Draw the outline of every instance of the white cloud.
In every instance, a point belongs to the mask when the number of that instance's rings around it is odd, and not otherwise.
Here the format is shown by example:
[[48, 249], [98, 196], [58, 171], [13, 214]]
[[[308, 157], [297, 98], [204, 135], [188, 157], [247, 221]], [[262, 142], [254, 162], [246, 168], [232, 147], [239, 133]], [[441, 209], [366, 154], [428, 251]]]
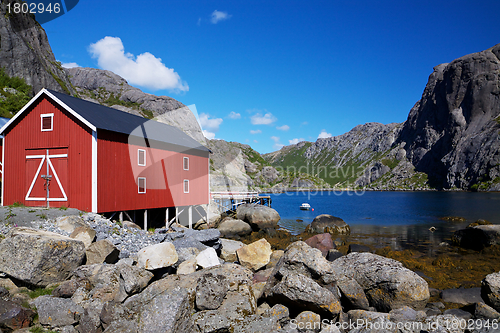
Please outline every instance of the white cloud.
[[250, 130], [250, 133], [253, 135], [262, 133], [262, 131], [260, 130]]
[[258, 143], [258, 140], [253, 140], [254, 143]]
[[203, 130], [203, 134], [205, 137], [206, 138], [211, 140], [215, 138], [215, 133], [205, 130]]
[[69, 63], [63, 63], [60, 65], [64, 68], [70, 68], [81, 67], [75, 62], [71, 62]]
[[269, 125], [277, 121], [277, 118], [272, 115], [271, 113], [267, 113], [263, 115], [261, 113], [257, 113], [251, 117], [251, 123], [254, 125]]
[[309, 122], [305, 121], [300, 124], [303, 126], [305, 126], [309, 124], [307, 123]]
[[281, 143], [280, 142], [280, 138], [276, 136], [271, 136], [271, 138], [274, 142], [273, 148], [277, 150], [281, 149], [281, 148], [285, 146]]
[[325, 129], [324, 128], [318, 136], [318, 139], [323, 138], [327, 138], [332, 137], [332, 134], [331, 133], [327, 133]]
[[294, 144], [298, 144], [298, 143], [306, 140], [303, 138], [295, 138], [291, 140], [289, 140], [289, 143], [290, 145]]
[[133, 54], [124, 52], [124, 46], [120, 38], [108, 36], [90, 45], [89, 50], [92, 57], [97, 59], [99, 67], [106, 70], [109, 70], [125, 78], [130, 84], [145, 87], [154, 90], [160, 90], [165, 89], [177, 91], [189, 91], [188, 86], [173, 69], [167, 67], [163, 64], [161, 59], [148, 52], [142, 53], [136, 57]]
[[203, 113], [199, 115], [199, 120], [201, 128], [202, 126], [204, 136], [209, 139], [214, 139], [215, 137], [215, 133], [218, 132], [220, 124], [223, 122], [223, 118], [216, 118], [210, 119], [208, 114]]
[[231, 119], [236, 120], [234, 119], [239, 119], [241, 118], [241, 114], [239, 113], [237, 113], [233, 111], [227, 116]]
[[287, 125], [282, 125], [284, 126], [279, 126], [275, 128], [282, 131], [287, 131], [291, 128]]
[[232, 17], [232, 15], [231, 15], [226, 12], [215, 10], [214, 11], [211, 15], [211, 23], [213, 24], [217, 24], [218, 22], [226, 20]]

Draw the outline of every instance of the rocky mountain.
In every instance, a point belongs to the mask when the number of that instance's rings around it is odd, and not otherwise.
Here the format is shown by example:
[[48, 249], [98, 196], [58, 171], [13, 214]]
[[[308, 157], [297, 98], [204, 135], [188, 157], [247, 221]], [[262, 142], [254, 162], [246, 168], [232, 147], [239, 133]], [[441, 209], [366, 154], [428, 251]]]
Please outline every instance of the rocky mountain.
[[212, 151], [211, 158], [211, 171], [210, 178], [212, 191], [279, 191], [318, 188], [329, 188], [330, 186], [323, 180], [303, 172], [289, 172], [272, 166], [257, 152], [248, 145], [242, 144], [235, 142], [227, 142], [223, 140], [207, 140], [207, 147]]
[[465, 56], [450, 63], [437, 66], [430, 76], [421, 99], [411, 110], [407, 120], [403, 124], [384, 124], [370, 123], [357, 126], [349, 132], [339, 136], [318, 140], [314, 143], [302, 142], [263, 156], [270, 164], [290, 170], [304, 170], [308, 173], [323, 178], [334, 187], [365, 187], [375, 189], [408, 189], [412, 190], [433, 189], [459, 189], [500, 190], [500, 44], [485, 51]]
[[55, 58], [50, 47], [47, 36], [43, 28], [37, 23], [33, 17], [27, 14], [12, 14], [7, 12], [7, 5], [22, 1], [16, 0], [6, 0], [1, 2], [0, 7], [0, 67], [3, 68], [6, 74], [11, 77], [18, 77], [24, 79], [26, 83], [32, 87], [32, 95], [43, 88], [47, 88], [73, 95], [76, 93], [59, 62]]

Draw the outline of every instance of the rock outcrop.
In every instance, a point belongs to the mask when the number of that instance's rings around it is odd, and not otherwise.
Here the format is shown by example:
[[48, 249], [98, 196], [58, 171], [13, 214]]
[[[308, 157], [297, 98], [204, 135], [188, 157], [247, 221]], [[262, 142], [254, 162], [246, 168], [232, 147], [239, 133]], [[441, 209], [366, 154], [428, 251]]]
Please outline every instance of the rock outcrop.
[[43, 88], [47, 88], [73, 95], [76, 93], [61, 65], [55, 58], [44, 30], [35, 20], [30, 14], [11, 14], [7, 13], [7, 5], [14, 2], [14, 0], [1, 1], [0, 8], [0, 35], [1, 39], [0, 56], [0, 65], [10, 77], [19, 77], [25, 80], [28, 85], [32, 86], [34, 94]]
[[269, 207], [261, 205], [255, 204], [243, 204], [237, 207], [237, 218], [246, 222], [256, 231], [261, 230], [272, 229], [276, 229], [278, 223], [280, 219], [279, 213], [275, 210]]
[[313, 143], [303, 142], [282, 148], [280, 151], [264, 155], [265, 159], [276, 167], [299, 169], [308, 167], [310, 174], [318, 175], [332, 185], [340, 187], [365, 187], [373, 189], [407, 189], [416, 190], [433, 188], [442, 189], [457, 189], [500, 190], [500, 139], [498, 135], [500, 128], [500, 43], [490, 49], [462, 57], [450, 63], [436, 66], [429, 79], [421, 98], [410, 111], [407, 121], [401, 124], [387, 124], [369, 123], [357, 126], [347, 133], [330, 138], [320, 139]]

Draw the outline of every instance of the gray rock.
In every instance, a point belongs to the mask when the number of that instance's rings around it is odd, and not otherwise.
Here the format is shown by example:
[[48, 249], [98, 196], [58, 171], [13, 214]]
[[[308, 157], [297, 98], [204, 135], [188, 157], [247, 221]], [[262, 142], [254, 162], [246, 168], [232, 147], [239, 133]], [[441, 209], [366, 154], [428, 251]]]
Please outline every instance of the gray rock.
[[213, 248], [207, 248], [199, 253], [196, 257], [196, 264], [201, 267], [203, 268], [207, 268], [219, 265], [220, 263], [219, 259], [216, 252]]
[[139, 267], [125, 264], [116, 265], [124, 284], [125, 291], [130, 295], [141, 292], [148, 284], [151, 279], [153, 278], [154, 274], [146, 270]]
[[481, 288], [468, 288], [466, 289], [460, 288], [458, 289], [446, 289], [441, 292], [441, 297], [443, 302], [454, 303], [463, 305], [467, 305], [472, 304], [478, 302], [482, 302], [481, 293]]
[[496, 310], [484, 303], [480, 302], [478, 302], [473, 305], [471, 309], [471, 313], [472, 313], [474, 318], [479, 319], [491, 320], [496, 319], [500, 319], [500, 313], [496, 311]]
[[445, 310], [443, 314], [446, 315], [452, 315], [458, 318], [465, 319], [463, 320], [468, 320], [472, 318], [472, 314], [466, 311], [459, 309], [447, 309], [449, 310]]
[[56, 218], [56, 220], [55, 225], [60, 229], [65, 231], [69, 234], [73, 233], [77, 228], [81, 227], [83, 228], [88, 227], [88, 224], [84, 222], [83, 218], [79, 216], [63, 216]]
[[244, 236], [250, 234], [252, 230], [251, 226], [247, 223], [241, 220], [235, 219], [225, 219], [219, 224], [217, 228], [220, 232], [223, 237]]
[[103, 263], [107, 263], [111, 264], [115, 263], [118, 259], [120, 251], [108, 240], [104, 239], [96, 242], [87, 247], [86, 254], [87, 261], [86, 263], [87, 265]]
[[90, 291], [92, 287], [89, 280], [86, 278], [77, 278], [65, 281], [62, 283], [52, 291], [52, 295], [55, 297], [67, 298], [71, 298], [78, 288], [82, 287]]
[[244, 246], [245, 246], [245, 244], [239, 241], [221, 238], [220, 240], [222, 245], [221, 253], [220, 257], [227, 262], [235, 262], [237, 259], [236, 251], [240, 248]]
[[456, 245], [466, 248], [477, 250], [481, 250], [485, 247], [496, 245], [500, 244], [500, 225], [479, 225], [455, 231], [452, 238], [452, 242]]
[[237, 218], [246, 222], [250, 224], [254, 230], [276, 229], [279, 221], [280, 217], [277, 211], [269, 207], [261, 205], [253, 204], [244, 204], [237, 207]]
[[27, 83], [33, 87], [34, 93], [44, 88], [52, 89], [61, 92], [66, 92], [73, 95], [76, 92], [71, 85], [68, 77], [61, 66], [57, 62], [49, 44], [45, 30], [35, 20], [31, 15], [18, 15], [14, 17], [7, 16], [7, 6], [1, 7], [0, 27], [2, 30], [2, 44], [6, 46], [0, 49], [0, 67], [5, 69], [6, 74], [10, 77], [19, 77], [24, 79]]
[[430, 297], [427, 282], [415, 273], [403, 267], [400, 262], [369, 253], [358, 253], [354, 252], [338, 259], [331, 263], [334, 270], [342, 272], [348, 277], [355, 279], [363, 289], [371, 305], [381, 311], [389, 311], [406, 305], [418, 310], [423, 309]]
[[121, 304], [113, 302], [106, 302], [103, 306], [99, 317], [103, 327], [105, 330], [114, 323], [123, 321], [127, 322], [133, 319], [134, 315], [129, 309], [125, 307]]
[[68, 325], [72, 325], [79, 322], [80, 318], [84, 314], [84, 309], [80, 306], [76, 304], [70, 299], [66, 299], [49, 296], [40, 296], [31, 303], [36, 307], [38, 314], [40, 323], [43, 325], [47, 325], [53, 328], [56, 327], [62, 327]]
[[198, 280], [198, 284], [196, 290], [196, 308], [201, 311], [206, 310], [215, 310], [220, 307], [221, 304], [229, 289], [229, 283], [226, 277], [222, 275], [214, 275], [211, 273], [206, 273]]
[[100, 314], [103, 308], [104, 304], [99, 300], [94, 300], [84, 311], [84, 312], [80, 319], [79, 324], [77, 328], [80, 333], [98, 333], [102, 332], [101, 325]]
[[322, 287], [313, 280], [303, 275], [287, 274], [283, 279], [270, 289], [266, 295], [269, 300], [275, 304], [280, 304], [297, 309], [309, 310], [328, 317], [337, 317], [342, 310], [340, 303], [334, 294]]
[[172, 290], [168, 290], [152, 299], [149, 303], [145, 305], [140, 314], [138, 327], [140, 331], [145, 332], [196, 332], [196, 327], [193, 322], [191, 316], [193, 309], [193, 304], [190, 293], [186, 289], [176, 288]]
[[307, 226], [306, 231], [312, 233], [316, 233], [345, 234], [350, 234], [350, 227], [341, 218], [335, 217], [331, 215], [326, 214], [322, 214], [314, 218], [311, 224]]
[[341, 277], [336, 278], [336, 284], [341, 294], [342, 298], [342, 302], [344, 307], [350, 309], [357, 309], [368, 310], [370, 306], [367, 298], [362, 287], [354, 279], [343, 276], [339, 276]]
[[482, 280], [481, 285], [481, 296], [483, 300], [497, 311], [500, 311], [500, 272], [496, 272], [498, 273], [493, 273], [488, 275]]
[[63, 281], [67, 279], [72, 271], [82, 263], [85, 255], [85, 247], [83, 242], [79, 241], [54, 233], [28, 228], [13, 228], [7, 235], [7, 236], [0, 244], [0, 270], [15, 278], [35, 286], [45, 287], [49, 284]]
[[106, 333], [138, 333], [143, 331], [139, 331], [139, 329], [138, 324], [136, 320], [119, 320], [111, 323], [104, 331]]
[[95, 264], [93, 265], [84, 265], [75, 270], [73, 274], [75, 278], [87, 278], [91, 284], [92, 288], [90, 292], [90, 296], [95, 299], [99, 299], [103, 302], [111, 301], [122, 302], [127, 296], [125, 289], [123, 280], [120, 279], [120, 273], [119, 269], [116, 265], [100, 264]]
[[416, 311], [409, 307], [405, 306], [403, 307], [398, 309], [392, 310], [389, 312], [389, 318], [391, 321], [396, 323], [401, 322], [417, 321], [421, 321], [426, 317], [426, 313], [423, 311]]

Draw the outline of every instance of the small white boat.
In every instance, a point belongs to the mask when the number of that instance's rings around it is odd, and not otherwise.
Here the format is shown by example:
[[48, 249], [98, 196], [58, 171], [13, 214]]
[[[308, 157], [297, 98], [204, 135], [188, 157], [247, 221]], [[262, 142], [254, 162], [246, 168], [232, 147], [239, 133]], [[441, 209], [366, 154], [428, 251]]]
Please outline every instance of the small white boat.
[[310, 204], [306, 203], [303, 203], [300, 207], [301, 210], [310, 210], [311, 207]]

